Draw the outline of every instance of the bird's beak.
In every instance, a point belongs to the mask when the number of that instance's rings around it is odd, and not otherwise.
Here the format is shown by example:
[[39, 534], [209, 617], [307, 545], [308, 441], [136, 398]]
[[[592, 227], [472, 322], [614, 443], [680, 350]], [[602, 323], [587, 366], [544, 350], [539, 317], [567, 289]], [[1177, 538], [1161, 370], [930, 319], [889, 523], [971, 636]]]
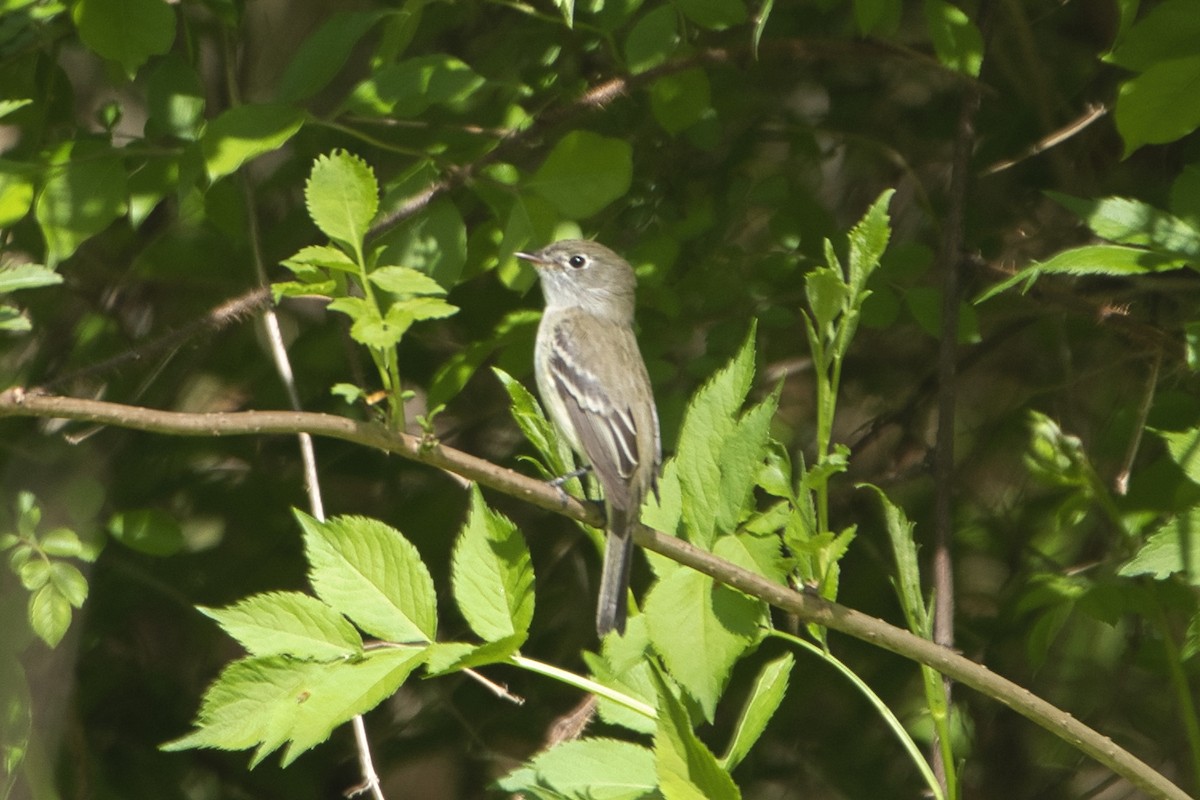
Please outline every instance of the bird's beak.
[[529, 262], [537, 267], [549, 263], [546, 259], [535, 253], [514, 252], [514, 256]]

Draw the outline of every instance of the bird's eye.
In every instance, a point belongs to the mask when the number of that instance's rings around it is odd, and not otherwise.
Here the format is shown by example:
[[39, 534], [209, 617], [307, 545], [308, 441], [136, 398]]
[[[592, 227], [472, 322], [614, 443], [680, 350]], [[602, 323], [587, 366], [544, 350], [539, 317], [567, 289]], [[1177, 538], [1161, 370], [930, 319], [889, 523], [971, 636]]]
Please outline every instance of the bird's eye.
[[589, 262], [585, 256], [576, 254], [570, 257], [567, 262], [570, 267], [578, 269], [584, 267]]

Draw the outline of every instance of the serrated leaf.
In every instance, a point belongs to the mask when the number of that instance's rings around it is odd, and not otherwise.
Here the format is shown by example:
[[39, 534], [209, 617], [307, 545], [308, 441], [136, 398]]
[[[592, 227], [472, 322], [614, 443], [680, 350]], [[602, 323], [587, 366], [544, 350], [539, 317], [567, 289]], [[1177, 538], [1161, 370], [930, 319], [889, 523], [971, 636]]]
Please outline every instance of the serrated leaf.
[[572, 131], [559, 140], [545, 160], [530, 180], [528, 186], [568, 219], [581, 219], [591, 216], [622, 196], [628, 191], [632, 181], [632, 148], [628, 141], [605, 137], [588, 131]]
[[455, 546], [452, 558], [452, 583], [455, 599], [466, 620], [474, 632], [487, 641], [494, 641], [513, 636], [527, 636], [534, 612], [534, 576], [530, 555], [523, 539], [511, 521], [488, 508], [477, 485], [472, 488], [470, 511]]
[[1063, 251], [1043, 262], [1035, 262], [986, 290], [974, 302], [980, 303], [1018, 284], [1024, 283], [1023, 291], [1027, 290], [1041, 274], [1132, 276], [1180, 269], [1189, 265], [1189, 259], [1132, 247], [1116, 245], [1090, 245]]
[[335, 726], [369, 710], [394, 692], [423, 659], [424, 648], [389, 648], [369, 652], [361, 660], [328, 662], [300, 661], [279, 656], [247, 658], [231, 663], [207, 690], [192, 733], [161, 746], [169, 752], [192, 748], [245, 749], [257, 747], [252, 766], [287, 742], [291, 743], [282, 760], [286, 766], [302, 752], [327, 738]]
[[1194, 102], [1195, 88], [1200, 82], [1200, 54], [1184, 57], [1157, 62], [1142, 73], [1122, 83], [1119, 89], [1114, 114], [1118, 131], [1124, 140], [1126, 157], [1145, 144], [1161, 144], [1176, 141], [1200, 127], [1200, 105]]
[[62, 561], [56, 561], [51, 564], [49, 578], [50, 582], [62, 597], [72, 606], [80, 609], [88, 596], [88, 583], [81, 571], [73, 565]]
[[403, 295], [445, 295], [446, 291], [439, 283], [422, 272], [408, 267], [398, 266], [384, 266], [375, 269], [369, 275], [370, 282], [384, 291]]
[[1142, 246], [1157, 250], [1163, 250], [1193, 258], [1200, 256], [1200, 232], [1196, 228], [1171, 214], [1135, 199], [1120, 197], [1094, 198], [1078, 198], [1055, 192], [1046, 192], [1048, 196], [1080, 217], [1096, 235], [1119, 244]]
[[918, 551], [914, 535], [915, 526], [898, 506], [893, 503], [881, 489], [869, 484], [862, 484], [863, 488], [872, 489], [880, 502], [884, 515], [885, 523], [897, 567], [895, 586], [910, 630], [922, 636], [928, 636], [930, 620], [922, 592], [919, 569]]
[[726, 770], [731, 771], [737, 767], [760, 737], [781, 703], [787, 690], [790, 675], [795, 660], [789, 652], [764, 665], [758, 675], [736, 725], [727, 753], [720, 761]]
[[567, 474], [574, 469], [574, 458], [566, 441], [557, 435], [537, 400], [520, 382], [498, 367], [493, 367], [493, 372], [499, 378], [510, 398], [510, 407], [514, 420], [525, 436], [538, 452], [548, 469], [545, 477], [552, 478]]
[[310, 218], [325, 235], [357, 252], [361, 249], [363, 240], [379, 205], [379, 188], [373, 171], [361, 158], [342, 150], [335, 150], [331, 154], [319, 156], [315, 162], [305, 187], [305, 199]]
[[721, 446], [719, 500], [716, 511], [715, 522], [718, 531], [730, 532], [735, 530], [745, 510], [751, 506], [751, 495], [756, 484], [760, 467], [765, 458], [769, 440], [771, 423], [777, 409], [781, 387], [777, 387], [771, 395], [744, 413]]
[[208, 124], [201, 140], [201, 148], [208, 177], [211, 182], [232, 173], [248, 161], [280, 147], [299, 131], [304, 121], [304, 113], [299, 109], [284, 105], [262, 104], [237, 106], [226, 111]]
[[152, 56], [167, 53], [175, 38], [175, 12], [165, 0], [80, 0], [72, 7], [72, 16], [82, 41], [97, 54], [121, 64], [127, 75], [131, 76]]
[[721, 465], [722, 450], [727, 439], [737, 426], [737, 414], [744, 402], [750, 388], [754, 370], [754, 327], [733, 360], [711, 377], [692, 398], [685, 413], [679, 437], [677, 461], [683, 500], [683, 514], [689, 536], [695, 542], [703, 546], [710, 542], [714, 534], [718, 509], [720, 505]]
[[298, 592], [270, 592], [252, 596], [232, 606], [219, 609], [200, 607], [200, 611], [214, 620], [253, 656], [283, 655], [310, 660], [330, 660], [362, 655], [362, 640], [354, 627], [341, 615], [317, 599]]
[[1158, 435], [1162, 438], [1167, 447], [1171, 460], [1175, 462], [1193, 482], [1200, 483], [1200, 428], [1195, 428], [1183, 431], [1159, 431]]
[[307, 246], [303, 248], [290, 258], [281, 263], [294, 271], [306, 268], [316, 267], [341, 272], [357, 274], [359, 270], [358, 265], [342, 250], [336, 247], [327, 245]]
[[1192, 508], [1164, 523], [1151, 533], [1137, 553], [1117, 571], [1124, 576], [1149, 575], [1158, 580], [1164, 580], [1173, 574], [1182, 573], [1191, 585], [1200, 587], [1200, 508]]
[[728, 772], [724, 770], [715, 757], [694, 733], [686, 710], [670, 691], [661, 677], [656, 675], [659, 704], [658, 725], [654, 739], [655, 767], [659, 790], [666, 800], [736, 800], [742, 796]]
[[651, 493], [647, 499], [642, 511], [641, 519], [644, 524], [656, 530], [673, 535], [678, 535], [683, 516], [683, 501], [681, 481], [679, 475], [679, 466], [676, 458], [670, 458], [665, 462], [658, 480], [657, 493]]
[[39, 537], [39, 545], [46, 554], [58, 557], [79, 557], [83, 550], [83, 545], [78, 535], [72, 530], [65, 528], [58, 528], [47, 532]]
[[889, 242], [891, 234], [890, 219], [888, 208], [895, 191], [890, 189], [883, 192], [849, 233], [848, 281], [852, 291], [856, 293], [862, 292], [869, 277], [878, 267]]
[[634, 743], [611, 739], [590, 737], [563, 742], [537, 755], [527, 764], [498, 781], [498, 787], [510, 793], [540, 789], [552, 791], [562, 796], [598, 800], [632, 800], [653, 795], [657, 783], [654, 753], [645, 747]]
[[394, 643], [433, 642], [437, 631], [436, 598], [432, 578], [414, 546], [397, 530], [379, 521], [361, 517], [337, 517], [323, 523], [299, 511], [294, 514], [303, 528], [306, 552], [310, 564], [309, 579], [319, 597], [368, 633]]
[[31, 596], [28, 606], [28, 619], [31, 629], [51, 648], [56, 647], [68, 630], [71, 619], [71, 603], [52, 583], [46, 583]]
[[[681, 569], [665, 576], [652, 586], [645, 600], [644, 609], [651, 643], [674, 678], [699, 704], [708, 719], [712, 719], [718, 699], [729, 679], [733, 665], [753, 644], [759, 634], [758, 626], [764, 607], [761, 602], [714, 582], [711, 578], [693, 571]], [[697, 658], [697, 653], [704, 653], [704, 658]], [[679, 609], [688, 609], [685, 615]]]
[[441, 642], [430, 645], [426, 662], [427, 670], [430, 677], [470, 668], [508, 662], [511, 656], [516, 653], [527, 637], [524, 633], [480, 644], [460, 642]]

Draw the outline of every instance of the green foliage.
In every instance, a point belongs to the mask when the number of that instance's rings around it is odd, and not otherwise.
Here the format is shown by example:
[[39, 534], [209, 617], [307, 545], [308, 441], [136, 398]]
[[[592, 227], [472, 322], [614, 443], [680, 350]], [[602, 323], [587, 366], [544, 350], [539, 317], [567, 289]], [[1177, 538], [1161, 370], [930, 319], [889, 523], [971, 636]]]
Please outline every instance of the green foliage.
[[89, 591], [87, 579], [82, 572], [66, 559], [93, 561], [96, 555], [72, 529], [61, 527], [38, 533], [42, 513], [33, 494], [23, 491], [18, 496], [14, 531], [0, 533], [0, 552], [8, 551], [9, 567], [28, 595], [26, 622], [31, 630], [49, 647], [56, 647], [66, 634], [72, 619], [72, 609], [82, 608]]
[[[532, 270], [511, 254], [567, 236], [595, 237], [625, 254], [638, 272], [638, 333], [655, 389], [669, 459], [643, 521], [766, 577], [927, 629], [927, 587], [916, 570], [935, 492], [952, 490], [958, 629], [964, 649], [1127, 743], [1157, 769], [1200, 787], [1200, 734], [1188, 679], [1200, 638], [1194, 523], [1200, 492], [1194, 461], [1200, 333], [1192, 275], [1200, 252], [1200, 185], [1194, 92], [1200, 38], [1194, 1], [1002, 4], [983, 25], [982, 5], [949, 1], [556, 0], [553, 4], [375, 3], [356, 5], [9, 0], [0, 19], [0, 295], [0, 367], [8, 385], [180, 411], [280, 408], [285, 402], [245, 295], [267, 274], [302, 407], [385, 421], [390, 428], [553, 478], [573, 462], [525, 389], [539, 304]], [[563, 699], [533, 674], [597, 695], [602, 722], [643, 738], [618, 744], [609, 728], [538, 755], [506, 781], [531, 796], [757, 796], [785, 782], [794, 794], [864, 796], [938, 791], [917, 745], [939, 724], [970, 797], [1002, 771], [1014, 799], [1085, 792], [1075, 749], [1054, 747], [972, 704], [939, 714], [930, 680], [860, 648], [839, 662], [840, 641], [814, 626], [789, 642], [834, 667], [789, 682], [764, 605], [652, 555], [633, 575], [643, 611], [585, 661], [590, 677], [557, 668], [594, 643], [587, 625], [591, 550], [513, 500], [511, 524], [474, 494], [460, 540], [449, 544], [466, 492], [423, 466], [323, 440], [315, 448], [325, 502], [361, 516], [302, 522], [316, 595], [297, 593], [305, 568], [295, 528], [280, 510], [304, 480], [285, 436], [176, 438], [54, 421], [4, 420], [4, 468], [10, 499], [35, 489], [52, 531], [26, 523], [0, 542], [17, 569], [0, 573], [0, 665], [0, 796], [60, 796], [91, 787], [116, 797], [313, 796], [346, 779], [348, 736], [288, 770], [240, 774], [218, 759], [151, 753], [167, 721], [195, 711], [195, 674], [216, 675], [233, 638], [250, 652], [220, 677], [187, 744], [299, 753], [403, 684], [394, 724], [371, 732], [385, 781], [409, 754], [437, 748], [466, 795], [483, 792], [481, 758], [519, 761], [537, 748]], [[944, 283], [948, 264], [980, 304], [959, 310], [954, 486], [929, 481]], [[478, 698], [464, 671], [506, 681], [517, 666], [522, 709]], [[842, 476], [888, 488], [885, 523], [863, 509]], [[49, 653], [40, 640], [60, 638], [87, 592], [84, 630]], [[968, 92], [983, 99], [966, 142], [955, 123]], [[898, 568], [874, 556], [890, 532], [904, 542]], [[67, 694], [84, 726], [64, 728], [53, 716]], [[904, 749], [864, 736], [885, 721]], [[25, 680], [50, 655], [58, 681]], [[843, 702], [848, 686], [870, 702]]]

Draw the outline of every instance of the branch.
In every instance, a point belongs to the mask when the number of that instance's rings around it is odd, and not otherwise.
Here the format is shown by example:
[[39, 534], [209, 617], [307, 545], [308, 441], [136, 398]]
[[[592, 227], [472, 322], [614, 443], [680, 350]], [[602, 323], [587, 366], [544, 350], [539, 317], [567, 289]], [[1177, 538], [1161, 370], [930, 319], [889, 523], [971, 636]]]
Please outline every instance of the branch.
[[[1099, 761], [1152, 797], [1189, 800], [1187, 795], [1163, 776], [1106, 737], [1019, 686], [955, 652], [885, 622], [811, 594], [797, 592], [716, 557], [677, 538], [640, 526], [633, 534], [638, 544], [812, 623], [822, 625], [923, 664], [1002, 703]], [[15, 387], [0, 393], [0, 416], [73, 419], [171, 435], [220, 436], [311, 433], [373, 447], [458, 474], [501, 492], [596, 527], [603, 525], [602, 514], [594, 507], [564, 496], [553, 486], [427, 439], [388, 430], [381, 425], [313, 412], [261, 411], [195, 414], [163, 411], [90, 400], [36, 394]]]

